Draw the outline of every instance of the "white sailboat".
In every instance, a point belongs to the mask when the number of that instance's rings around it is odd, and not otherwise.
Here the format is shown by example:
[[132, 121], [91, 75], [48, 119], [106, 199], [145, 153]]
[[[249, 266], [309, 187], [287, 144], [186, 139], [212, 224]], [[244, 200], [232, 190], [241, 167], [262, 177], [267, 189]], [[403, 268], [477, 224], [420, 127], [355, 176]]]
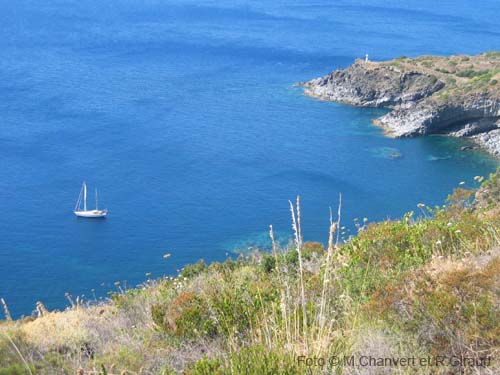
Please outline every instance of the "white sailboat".
[[[106, 217], [108, 210], [99, 210], [98, 205], [98, 197], [97, 188], [95, 191], [95, 196], [96, 204], [94, 210], [87, 210], [87, 187], [85, 181], [84, 181], [75, 207], [74, 214], [79, 217], [94, 218], [101, 218]], [[81, 209], [82, 197], [83, 199], [83, 210]]]

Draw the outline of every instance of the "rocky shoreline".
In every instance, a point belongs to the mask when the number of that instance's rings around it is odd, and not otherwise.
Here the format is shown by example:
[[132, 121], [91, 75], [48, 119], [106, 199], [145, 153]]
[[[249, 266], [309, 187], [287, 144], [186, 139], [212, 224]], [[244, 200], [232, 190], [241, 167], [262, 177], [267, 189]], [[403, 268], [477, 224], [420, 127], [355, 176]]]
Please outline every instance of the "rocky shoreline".
[[374, 120], [374, 124], [383, 128], [388, 136], [399, 138], [435, 134], [442, 134], [462, 138], [467, 138], [475, 142], [493, 155], [500, 156], [500, 52], [489, 52], [474, 56], [461, 55], [448, 57], [422, 56], [414, 59], [403, 57], [384, 62], [375, 62], [357, 59], [354, 64], [343, 70], [337, 70], [325, 76], [302, 83], [305, 95], [323, 100], [333, 101], [356, 106], [390, 108], [390, 112]]

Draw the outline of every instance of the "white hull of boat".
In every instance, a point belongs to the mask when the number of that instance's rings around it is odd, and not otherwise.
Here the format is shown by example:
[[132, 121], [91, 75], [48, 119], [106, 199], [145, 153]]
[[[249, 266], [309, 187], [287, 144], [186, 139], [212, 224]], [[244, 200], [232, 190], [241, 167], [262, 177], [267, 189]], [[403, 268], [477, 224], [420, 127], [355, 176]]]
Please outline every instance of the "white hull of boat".
[[79, 217], [92, 218], [102, 218], [106, 217], [107, 213], [107, 211], [105, 210], [89, 210], [85, 211], [74, 211], [74, 214]]

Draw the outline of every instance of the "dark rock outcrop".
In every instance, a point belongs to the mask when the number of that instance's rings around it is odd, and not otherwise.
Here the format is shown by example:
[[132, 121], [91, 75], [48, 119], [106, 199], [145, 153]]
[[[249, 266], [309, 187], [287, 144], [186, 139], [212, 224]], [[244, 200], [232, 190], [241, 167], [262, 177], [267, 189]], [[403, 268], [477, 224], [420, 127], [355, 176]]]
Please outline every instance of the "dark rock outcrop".
[[380, 67], [371, 63], [366, 63], [360, 60], [356, 60], [355, 64], [344, 70], [337, 70], [324, 77], [317, 78], [303, 84], [306, 95], [322, 99], [340, 102], [351, 105], [373, 107], [390, 107], [404, 103], [413, 102], [429, 96], [443, 87], [444, 83], [439, 81], [436, 77], [412, 71], [408, 72], [399, 71], [391, 67]]

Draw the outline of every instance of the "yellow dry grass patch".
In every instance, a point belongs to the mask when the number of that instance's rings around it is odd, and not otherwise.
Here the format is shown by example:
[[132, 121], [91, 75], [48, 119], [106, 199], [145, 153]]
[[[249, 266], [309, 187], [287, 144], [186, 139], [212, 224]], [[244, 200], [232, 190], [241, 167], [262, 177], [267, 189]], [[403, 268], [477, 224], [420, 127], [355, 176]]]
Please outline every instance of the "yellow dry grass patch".
[[19, 330], [23, 335], [27, 342], [34, 345], [43, 351], [47, 351], [57, 348], [78, 348], [84, 343], [92, 342], [94, 338], [92, 333], [87, 327], [102, 325], [106, 323], [103, 314], [109, 308], [100, 306], [102, 307], [76, 308], [62, 312], [50, 312], [34, 320], [20, 325]]

